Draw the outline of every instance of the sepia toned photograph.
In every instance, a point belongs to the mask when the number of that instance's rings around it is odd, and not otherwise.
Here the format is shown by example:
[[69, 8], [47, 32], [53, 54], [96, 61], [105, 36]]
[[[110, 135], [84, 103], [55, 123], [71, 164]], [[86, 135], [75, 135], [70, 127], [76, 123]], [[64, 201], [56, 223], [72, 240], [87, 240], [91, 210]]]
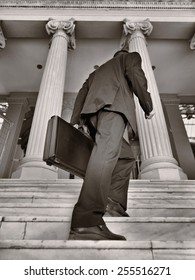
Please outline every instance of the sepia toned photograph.
[[[195, 0], [172, 1], [88, 0], [0, 0], [0, 260], [195, 260]], [[153, 271], [141, 269], [139, 275], [157, 275]], [[171, 276], [171, 270], [166, 266], [161, 275]], [[135, 275], [138, 270], [129, 270], [127, 275]], [[126, 271], [120, 268], [117, 275], [125, 275]], [[24, 276], [32, 273], [26, 268]]]

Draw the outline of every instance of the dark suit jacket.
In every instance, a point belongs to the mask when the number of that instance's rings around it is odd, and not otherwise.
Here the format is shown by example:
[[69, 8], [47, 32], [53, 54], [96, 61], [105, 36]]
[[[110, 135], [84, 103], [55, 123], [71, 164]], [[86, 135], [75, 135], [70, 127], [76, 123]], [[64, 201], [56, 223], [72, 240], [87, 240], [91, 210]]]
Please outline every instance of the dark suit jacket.
[[93, 72], [85, 82], [79, 92], [76, 99], [71, 121], [72, 124], [80, 123], [79, 122], [80, 117], [97, 112], [99, 110], [104, 107], [108, 110], [115, 111], [121, 113], [125, 116], [135, 133], [136, 133], [136, 125], [135, 106], [133, 96], [133, 92], [138, 98], [141, 106], [146, 115], [149, 115], [153, 108], [150, 94], [147, 90], [147, 81], [144, 73], [141, 67], [141, 56], [136, 52], [132, 52], [119, 55], [111, 59], [102, 65], [95, 71]]

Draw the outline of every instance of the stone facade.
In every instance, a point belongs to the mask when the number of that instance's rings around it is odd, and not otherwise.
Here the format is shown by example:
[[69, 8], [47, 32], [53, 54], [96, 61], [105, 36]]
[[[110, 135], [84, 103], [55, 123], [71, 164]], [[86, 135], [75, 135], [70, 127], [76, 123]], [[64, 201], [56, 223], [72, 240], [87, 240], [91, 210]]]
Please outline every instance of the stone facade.
[[[185, 179], [186, 175], [179, 166], [173, 155], [160, 98], [160, 93], [155, 77], [148, 47], [148, 42], [151, 38], [155, 40], [173, 40], [176, 32], [181, 40], [188, 41], [188, 55], [192, 56], [194, 48], [194, 21], [195, 1], [189, 1], [74, 1], [22, 1], [8, 1], [0, 0], [1, 13], [0, 22], [0, 46], [2, 57], [6, 56], [7, 43], [14, 39], [18, 42], [21, 38], [25, 40], [44, 40], [48, 49], [45, 55], [45, 63], [41, 78], [38, 96], [26, 153], [19, 166], [12, 175], [13, 178], [33, 178], [35, 174], [39, 179], [50, 178], [58, 179], [59, 173], [56, 169], [46, 166], [42, 159], [47, 123], [49, 118], [54, 114], [59, 115], [69, 121], [74, 100], [78, 88], [73, 84], [80, 85], [90, 69], [88, 63], [83, 67], [84, 59], [81, 54], [88, 52], [88, 47], [94, 39], [94, 49], [90, 57], [90, 68], [104, 61], [104, 53], [99, 51], [98, 46], [109, 44], [110, 49], [107, 53], [109, 58], [113, 49], [128, 46], [130, 51], [138, 51], [142, 57], [144, 70], [148, 80], [149, 90], [153, 97], [156, 110], [156, 118], [148, 125], [138, 109], [137, 118], [140, 141], [142, 166], [140, 178], [164, 179], [166, 176], [170, 179]], [[16, 145], [22, 123], [22, 119], [30, 105], [25, 101], [18, 105], [18, 111], [12, 110], [9, 113], [13, 121], [17, 120], [12, 131], [15, 131], [7, 146], [8, 153], [4, 157], [5, 164], [3, 170], [0, 170], [1, 177], [9, 177], [10, 173], [5, 170], [13, 160], [14, 148], [11, 155], [9, 152], [10, 148]], [[70, 62], [67, 66], [68, 61], [74, 62], [78, 61], [73, 68]], [[98, 60], [94, 60], [94, 53]], [[71, 84], [71, 91], [67, 84]], [[73, 50], [72, 55], [68, 50]], [[42, 68], [42, 64], [36, 65]]]

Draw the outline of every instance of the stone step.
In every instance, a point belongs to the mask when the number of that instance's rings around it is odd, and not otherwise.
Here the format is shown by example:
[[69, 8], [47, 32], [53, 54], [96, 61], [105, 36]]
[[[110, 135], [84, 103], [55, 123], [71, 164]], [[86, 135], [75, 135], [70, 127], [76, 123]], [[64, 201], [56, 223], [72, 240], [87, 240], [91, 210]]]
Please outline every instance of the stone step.
[[[73, 208], [74, 203], [0, 203], [0, 216], [25, 216], [27, 215], [32, 216], [36, 215], [37, 216], [71, 216]], [[180, 204], [166, 203], [156, 203], [158, 204], [151, 203], [145, 204], [132, 202], [134, 203], [129, 204], [127, 210], [128, 214], [132, 217], [137, 217], [135, 216], [142, 217], [172, 217], [195, 217], [195, 204], [184, 203]]]
[[[38, 199], [34, 198], [32, 199], [14, 198], [12, 199], [0, 199], [0, 209], [5, 207], [7, 208], [14, 207], [21, 208], [23, 203], [25, 208], [26, 207], [31, 207], [30, 204], [36, 204], [36, 207], [38, 207], [42, 205], [42, 204], [47, 205], [48, 203], [48, 208], [51, 203], [51, 207], [58, 207], [59, 203], [61, 206], [59, 207], [62, 207], [62, 205], [68, 204], [73, 206], [77, 201], [77, 198], [54, 199]], [[190, 208], [194, 208], [195, 206], [195, 198], [194, 200], [190, 199], [179, 199], [175, 198], [171, 199], [153, 199], [137, 198], [135, 199], [128, 199], [128, 208], [132, 207], [131, 206], [135, 207], [137, 204], [140, 208], [139, 204], [143, 205], [147, 204], [152, 205], [161, 204], [164, 206], [171, 204], [172, 205], [176, 205], [176, 208], [180, 208], [188, 204]], [[1, 215], [1, 210], [0, 213]]]
[[81, 188], [82, 183], [82, 179], [68, 180], [70, 179], [60, 180], [7, 180], [2, 179], [0, 182], [0, 259], [95, 259], [195, 259], [195, 181], [130, 180], [129, 188], [128, 211], [130, 217], [115, 218], [109, 217], [104, 218], [108, 226], [112, 231], [126, 236], [127, 241], [67, 241], [70, 228], [70, 223], [73, 206], [77, 199]]
[[[38, 206], [42, 204], [48, 204], [48, 205], [52, 204], [51, 208], [52, 207], [60, 205], [70, 204], [74, 205], [78, 199], [78, 195], [72, 196], [74, 195], [71, 195], [63, 197], [50, 197], [46, 195], [45, 198], [43, 194], [43, 196], [22, 196], [22, 195], [17, 197], [11, 196], [13, 197], [9, 196], [8, 197], [4, 195], [5, 196], [0, 196], [0, 209], [4, 207], [21, 207], [20, 205], [24, 204], [26, 208], [27, 207], [31, 207], [30, 204], [36, 204], [36, 206]], [[190, 207], [195, 207], [195, 197], [170, 196], [166, 196], [156, 197], [154, 196], [150, 197], [142, 196], [144, 197], [139, 197], [129, 196], [128, 201], [128, 208], [132, 205], [141, 204], [164, 204], [162, 205], [173, 204], [180, 205], [184, 205], [186, 204], [192, 206]]]
[[[105, 217], [105, 221], [110, 230], [119, 234], [125, 235], [128, 241], [143, 241], [158, 240], [165, 241], [172, 240], [177, 241], [188, 240], [195, 241], [195, 218], [177, 217], [170, 217], [166, 218], [158, 217], [149, 218], [145, 217], [123, 217], [121, 218]], [[0, 236], [0, 240], [67, 240], [68, 238], [70, 227], [70, 217], [19, 217], [13, 216], [11, 217], [1, 217]]]
[[[138, 203], [134, 199], [131, 204], [128, 201], [128, 209], [132, 208], [135, 209], [152, 209], [150, 208], [157, 209], [194, 209], [195, 207], [195, 203], [190, 203], [183, 201], [183, 203], [167, 203], [163, 201], [162, 203], [145, 203], [142, 201]], [[74, 203], [68, 202], [70, 203], [57, 203], [59, 202], [53, 203], [48, 202], [46, 203], [20, 203], [21, 202], [13, 203], [8, 202], [6, 203], [0, 203], [0, 216], [1, 214], [1, 209], [10, 208], [16, 209], [17, 208], [66, 208], [73, 207]]]
[[[56, 186], [52, 185], [48, 187], [46, 186], [12, 186], [14, 185], [5, 187], [0, 185], [0, 193], [7, 192], [55, 192], [60, 193], [58, 192], [67, 193], [71, 192], [76, 193], [74, 192], [79, 192], [81, 188], [81, 184], [77, 185], [76, 184], [71, 186], [68, 184], [63, 186], [57, 185]], [[190, 192], [194, 193], [195, 191], [195, 185], [183, 186], [175, 185], [167, 186], [163, 186], [157, 185], [153, 186], [147, 185], [149, 186], [140, 186], [142, 185], [132, 186], [130, 183], [128, 192], [136, 192], [134, 193], [143, 192], [172, 192], [179, 192], [183, 193], [184, 192]]]
[[[82, 184], [83, 180], [81, 179], [68, 179], [46, 180], [31, 180], [11, 179], [0, 179], [0, 189], [2, 188], [17, 187], [42, 187], [47, 188], [51, 187], [56, 188], [61, 188], [63, 189], [64, 187], [69, 188], [74, 187], [74, 188], [78, 187], [80, 188]], [[164, 187], [172, 187], [170, 186], [179, 187], [195, 187], [195, 180], [182, 180], [178, 181], [158, 180], [130, 180], [130, 189], [131, 187], [135, 188], [140, 186], [142, 188], [146, 188], [151, 187], [149, 188]]]
[[[73, 199], [78, 197], [79, 193], [80, 192], [59, 192], [51, 191], [53, 192], [33, 191], [25, 191], [11, 192], [3, 191], [5, 192], [0, 192], [0, 199], [14, 199], [18, 198], [25, 199]], [[140, 199], [182, 199], [186, 200], [189, 199], [194, 200], [195, 198], [195, 192], [185, 192], [185, 193], [177, 191], [173, 190], [175, 191], [170, 191], [152, 192], [154, 191], [149, 192], [129, 191], [128, 194], [128, 199], [133, 199], [131, 198]]]
[[[3, 216], [22, 216], [22, 217], [27, 215], [32, 216], [55, 216], [66, 217], [66, 216], [70, 217], [72, 213], [73, 208], [72, 205], [67, 205], [61, 208], [57, 207], [40, 207], [40, 206], [28, 208], [23, 207], [19, 208], [15, 208], [13, 207], [9, 208], [3, 207], [5, 208], [0, 208], [0, 215]], [[176, 208], [160, 208], [158, 205], [158, 208], [153, 209], [152, 207], [148, 208], [147, 209], [145, 205], [141, 206], [137, 206], [141, 208], [134, 208], [130, 207], [127, 211], [130, 216], [133, 217], [195, 217], [195, 208], [178, 208], [179, 206]]]
[[179, 241], [75, 241], [53, 240], [0, 240], [0, 260], [73, 260], [138, 260], [190, 260], [195, 259], [195, 241], [185, 241], [187, 240]]
[[[3, 216], [22, 216], [22, 217], [27, 215], [32, 216], [36, 215], [37, 216], [52, 216], [69, 217], [71, 216], [73, 207], [72, 206], [68, 207], [66, 204], [66, 207], [56, 208], [46, 207], [24, 208], [26, 207], [20, 208], [5, 208], [5, 207], [0, 209], [0, 215]], [[127, 213], [132, 217], [195, 217], [195, 208], [157, 208], [155, 209], [151, 208], [147, 208], [143, 206], [142, 208], [128, 208]]]
[[[70, 194], [77, 194], [80, 192], [81, 186], [66, 186], [62, 187], [58, 186], [54, 187], [53, 186], [47, 187], [42, 186], [32, 187], [19, 187], [15, 187], [11, 186], [13, 187], [0, 187], [0, 195], [16, 195], [19, 193], [24, 195], [45, 194], [51, 195], [57, 194], [55, 195]], [[151, 187], [131, 187], [129, 186], [128, 192], [130, 196], [132, 194], [149, 195], [155, 194], [153, 195], [170, 194], [191, 195], [195, 196], [195, 186], [186, 186], [188, 187], [180, 186], [160, 187], [161, 186]]]

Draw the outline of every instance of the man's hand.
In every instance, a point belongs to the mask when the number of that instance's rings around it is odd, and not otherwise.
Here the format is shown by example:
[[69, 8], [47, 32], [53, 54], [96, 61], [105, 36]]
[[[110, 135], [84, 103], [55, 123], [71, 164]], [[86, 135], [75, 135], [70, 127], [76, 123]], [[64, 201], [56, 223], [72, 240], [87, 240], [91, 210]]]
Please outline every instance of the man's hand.
[[73, 126], [74, 128], [78, 129], [79, 125], [78, 124], [74, 124]]
[[83, 124], [76, 124], [72, 126], [79, 130], [83, 132], [85, 135], [86, 133], [86, 136], [90, 137], [90, 134], [87, 126]]
[[154, 110], [152, 110], [149, 115], [146, 115], [145, 113], [145, 118], [147, 119], [151, 119], [155, 114]]
[[76, 124], [72, 126], [75, 127], [77, 129], [81, 130], [86, 133], [88, 133], [88, 129], [86, 125], [82, 124]]

